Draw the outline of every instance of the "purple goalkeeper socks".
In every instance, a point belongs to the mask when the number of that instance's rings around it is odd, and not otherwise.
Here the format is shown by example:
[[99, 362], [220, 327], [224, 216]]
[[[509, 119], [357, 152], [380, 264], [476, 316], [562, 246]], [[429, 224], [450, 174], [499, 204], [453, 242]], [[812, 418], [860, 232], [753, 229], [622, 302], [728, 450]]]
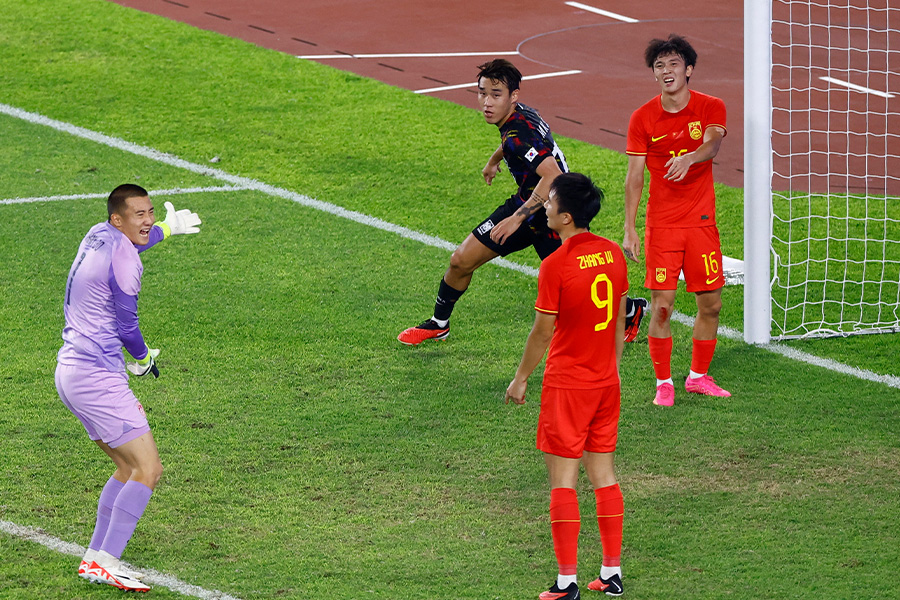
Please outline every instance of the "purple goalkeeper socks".
[[115, 500], [106, 534], [100, 549], [115, 557], [120, 558], [131, 536], [151, 497], [153, 490], [143, 484], [130, 479], [122, 488]]
[[117, 480], [111, 476], [101, 492], [98, 504], [96, 523], [89, 547], [89, 548], [97, 550], [101, 547], [107, 531], [115, 500], [125, 484]]

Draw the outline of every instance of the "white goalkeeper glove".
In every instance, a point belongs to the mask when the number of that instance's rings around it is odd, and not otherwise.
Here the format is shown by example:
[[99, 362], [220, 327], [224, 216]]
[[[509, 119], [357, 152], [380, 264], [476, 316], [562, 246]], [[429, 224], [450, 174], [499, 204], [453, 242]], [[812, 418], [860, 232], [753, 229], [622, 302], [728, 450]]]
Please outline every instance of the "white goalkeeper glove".
[[143, 376], [148, 373], [152, 373], [155, 379], [159, 377], [159, 371], [155, 363], [155, 358], [159, 355], [160, 351], [159, 349], [148, 349], [147, 355], [142, 359], [131, 359], [135, 362], [126, 362], [126, 369], [133, 374], [137, 376]]
[[169, 227], [172, 235], [185, 234], [194, 234], [200, 231], [197, 225], [202, 224], [199, 216], [188, 209], [184, 209], [176, 211], [172, 203], [167, 201], [164, 204], [166, 211], [166, 216], [163, 222]]

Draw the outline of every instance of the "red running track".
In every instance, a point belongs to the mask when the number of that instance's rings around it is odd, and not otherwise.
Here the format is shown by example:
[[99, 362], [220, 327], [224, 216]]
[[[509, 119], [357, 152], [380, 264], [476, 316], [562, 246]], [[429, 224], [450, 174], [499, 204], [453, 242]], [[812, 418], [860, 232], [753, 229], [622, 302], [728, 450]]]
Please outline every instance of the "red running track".
[[[298, 3], [281, 0], [114, 0], [121, 4], [297, 56], [327, 56], [316, 61], [414, 91], [473, 83], [477, 65], [495, 56], [425, 57], [383, 56], [416, 53], [513, 53], [507, 57], [527, 76], [578, 70], [578, 74], [524, 81], [520, 99], [538, 109], [556, 133], [622, 152], [630, 113], [660, 91], [642, 59], [648, 40], [675, 32], [688, 37], [700, 56], [691, 83], [692, 88], [723, 98], [728, 110], [728, 135], [715, 161], [715, 180], [734, 186], [743, 187], [743, 40], [742, 1], [710, 2], [692, 0], [679, 3], [676, 10], [670, 0], [583, 0], [587, 4], [638, 22], [630, 22], [567, 5], [563, 0], [523, 0], [486, 3], [464, 0], [425, 2], [421, 0], [304, 0]], [[477, 109], [474, 86], [426, 93]]]

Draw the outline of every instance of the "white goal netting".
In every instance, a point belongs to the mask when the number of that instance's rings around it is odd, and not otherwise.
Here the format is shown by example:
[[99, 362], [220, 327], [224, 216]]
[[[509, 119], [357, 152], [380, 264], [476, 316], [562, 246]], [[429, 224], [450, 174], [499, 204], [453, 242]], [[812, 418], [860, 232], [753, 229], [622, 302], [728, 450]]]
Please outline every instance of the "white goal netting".
[[772, 120], [772, 337], [776, 339], [900, 331], [900, 0], [772, 0], [771, 42]]

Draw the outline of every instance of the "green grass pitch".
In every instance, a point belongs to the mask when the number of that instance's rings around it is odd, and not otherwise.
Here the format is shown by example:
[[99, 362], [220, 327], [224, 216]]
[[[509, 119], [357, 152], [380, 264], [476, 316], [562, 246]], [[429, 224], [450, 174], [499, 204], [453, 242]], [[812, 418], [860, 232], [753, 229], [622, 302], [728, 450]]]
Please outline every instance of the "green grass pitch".
[[[280, 598], [532, 599], [551, 582], [556, 570], [548, 526], [546, 476], [534, 442], [540, 370], [532, 378], [528, 405], [507, 406], [501, 401], [532, 322], [536, 280], [491, 264], [480, 270], [457, 310], [449, 341], [415, 349], [400, 346], [395, 334], [427, 316], [448, 252], [253, 190], [174, 196], [172, 202], [200, 213], [202, 234], [173, 238], [143, 255], [142, 330], [160, 354], [161, 379], [133, 381], [149, 415], [166, 471], [124, 559], [245, 600]], [[97, 0], [0, 0], [0, 102], [149, 147], [224, 170], [456, 242], [512, 188], [508, 174], [488, 189], [479, 173], [498, 136], [477, 112]], [[676, 397], [676, 410], [660, 411], [650, 404], [653, 380], [644, 335], [625, 350], [618, 472], [626, 500], [624, 578], [629, 598], [894, 598], [900, 553], [898, 469], [900, 465], [900, 390], [814, 367], [729, 339], [720, 340], [712, 374], [735, 395], [730, 399]], [[88, 228], [106, 217], [102, 199], [0, 205], [0, 518], [82, 545], [89, 541], [98, 493], [112, 468], [56, 397], [52, 376], [62, 328], [62, 291], [77, 245]], [[0, 199], [107, 192], [121, 182], [134, 181], [152, 190], [222, 185], [219, 181], [0, 114]], [[90, 585], [76, 576], [77, 559], [0, 532], [0, 599], [119, 597], [116, 590]], [[559, 139], [572, 166], [595, 177], [608, 193], [594, 230], [619, 240], [625, 157], [577, 141]], [[790, 343], [813, 354], [895, 377], [900, 338], [888, 335]], [[719, 187], [724, 254], [742, 257], [742, 190]], [[602, 559], [587, 482], [582, 484], [581, 581], [594, 577]], [[690, 331], [674, 324], [676, 385], [688, 369]], [[741, 287], [726, 289], [724, 325], [742, 329]], [[692, 298], [681, 293], [677, 310], [692, 315]], [[537, 258], [524, 251], [512, 259], [536, 268]], [[156, 586], [156, 598], [185, 597]], [[632, 268], [632, 287], [640, 291], [640, 267]]]

